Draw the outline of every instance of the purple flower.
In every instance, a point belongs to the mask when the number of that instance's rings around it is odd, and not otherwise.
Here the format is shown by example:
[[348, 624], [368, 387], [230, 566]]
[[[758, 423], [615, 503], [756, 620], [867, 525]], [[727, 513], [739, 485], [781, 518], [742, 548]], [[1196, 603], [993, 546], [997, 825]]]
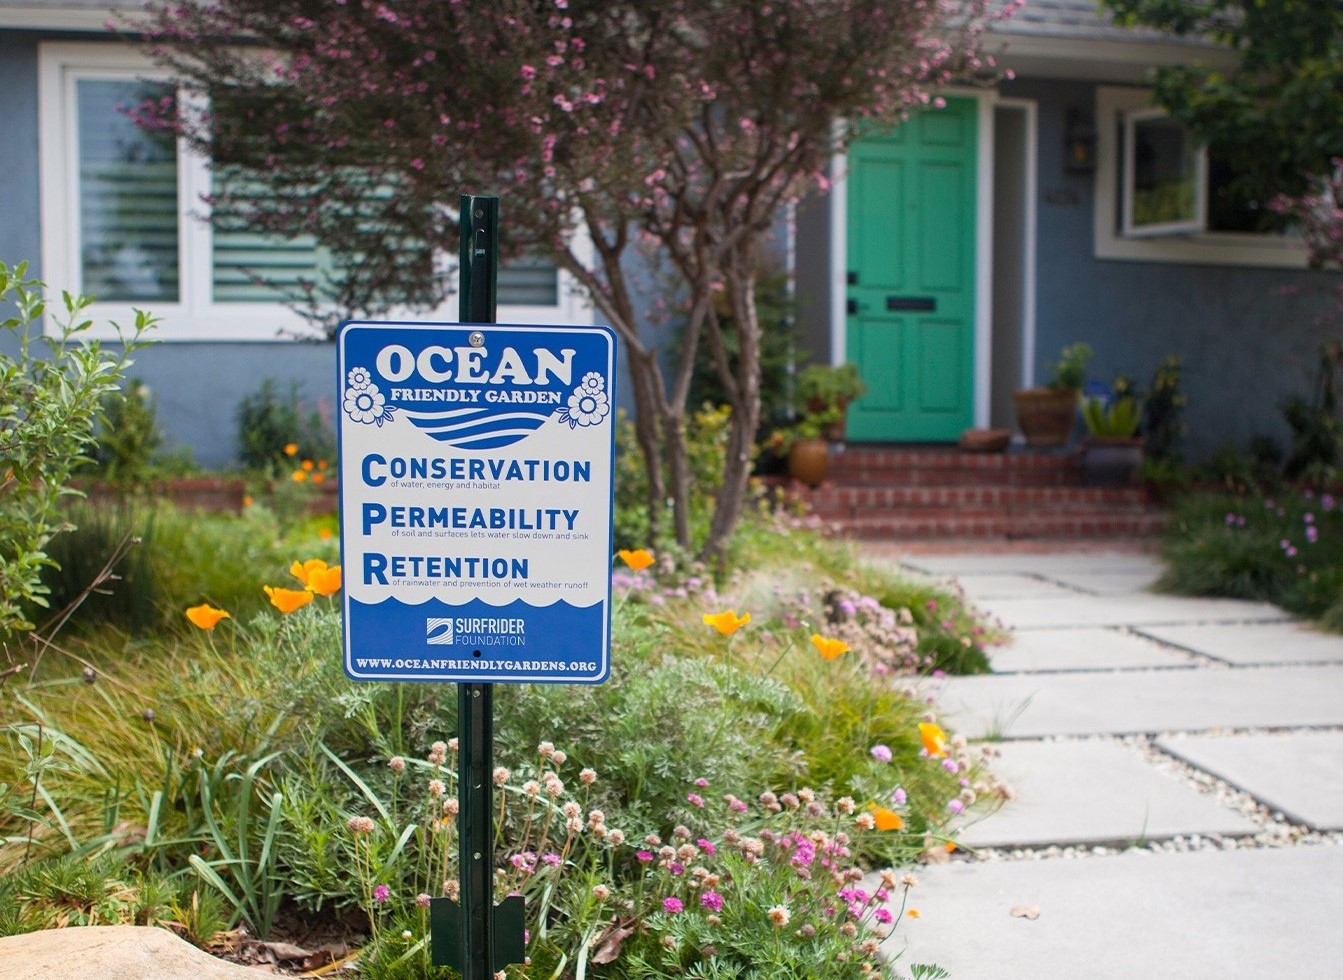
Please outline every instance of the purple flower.
[[390, 888], [385, 884], [379, 884], [374, 887], [372, 894], [373, 900], [377, 903], [381, 903], [387, 901], [390, 897]]
[[959, 773], [959, 764], [953, 759], [948, 758], [941, 761], [942, 768], [948, 772], [954, 774]]
[[695, 793], [689, 793], [686, 798], [689, 803], [698, 808], [703, 808], [705, 804], [703, 797]]
[[870, 752], [873, 758], [882, 763], [887, 763], [891, 761], [892, 757], [892, 753], [889, 747], [883, 744], [879, 744], [872, 747]]
[[696, 841], [696, 845], [706, 854], [713, 857], [715, 853], [715, 846], [711, 841], [701, 838]]
[[954, 814], [959, 814], [963, 812], [965, 808], [964, 803], [958, 798], [954, 798], [947, 803], [947, 809]]
[[1309, 524], [1313, 524], [1315, 520], [1315, 517], [1313, 513], [1308, 512], [1304, 514], [1303, 519], [1304, 523]]
[[636, 853], [637, 860], [643, 863], [647, 863], [653, 861], [654, 855], [649, 851], [645, 850], [641, 850]]
[[1322, 506], [1325, 511], [1329, 511], [1333, 509], [1336, 502], [1334, 497], [1327, 493], [1320, 496], [1320, 501]]
[[664, 899], [662, 904], [664, 911], [670, 914], [676, 914], [681, 912], [685, 909], [683, 903], [677, 897], [668, 897]]
[[885, 908], [878, 908], [873, 914], [873, 918], [878, 922], [884, 924], [889, 924], [893, 921], [893, 917], [890, 911]]
[[705, 909], [714, 912], [718, 912], [722, 910], [723, 906], [723, 900], [720, 894], [712, 891], [706, 891], [700, 897], [700, 904]]
[[907, 802], [907, 795], [903, 787], [897, 787], [892, 794], [892, 800], [895, 805], [902, 806]]
[[710, 785], [708, 779], [701, 777], [694, 780], [694, 785], [699, 788], [706, 788]]

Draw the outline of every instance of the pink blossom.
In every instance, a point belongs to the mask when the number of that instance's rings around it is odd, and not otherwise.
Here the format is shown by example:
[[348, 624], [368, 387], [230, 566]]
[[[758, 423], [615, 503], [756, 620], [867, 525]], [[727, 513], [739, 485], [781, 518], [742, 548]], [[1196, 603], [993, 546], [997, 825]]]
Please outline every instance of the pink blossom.
[[663, 900], [662, 905], [665, 912], [669, 914], [678, 914], [684, 910], [684, 906], [680, 899], [669, 896]]

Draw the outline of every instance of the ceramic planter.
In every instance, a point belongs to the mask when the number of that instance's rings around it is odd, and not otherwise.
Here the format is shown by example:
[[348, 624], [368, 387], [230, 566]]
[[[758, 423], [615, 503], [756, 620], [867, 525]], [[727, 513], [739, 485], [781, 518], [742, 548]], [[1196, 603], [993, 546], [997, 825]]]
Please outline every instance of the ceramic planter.
[[1143, 439], [1136, 437], [1103, 437], [1091, 436], [1084, 442], [1082, 458], [1083, 475], [1087, 486], [1118, 487], [1138, 485], [1141, 478], [1143, 455]]
[[1072, 389], [1059, 390], [1044, 388], [1033, 388], [1014, 391], [1017, 420], [1028, 445], [1036, 447], [1060, 447], [1066, 444], [1076, 421], [1078, 392]]
[[825, 480], [828, 470], [829, 447], [825, 439], [798, 439], [793, 442], [788, 455], [788, 467], [790, 476], [811, 487], [819, 486]]

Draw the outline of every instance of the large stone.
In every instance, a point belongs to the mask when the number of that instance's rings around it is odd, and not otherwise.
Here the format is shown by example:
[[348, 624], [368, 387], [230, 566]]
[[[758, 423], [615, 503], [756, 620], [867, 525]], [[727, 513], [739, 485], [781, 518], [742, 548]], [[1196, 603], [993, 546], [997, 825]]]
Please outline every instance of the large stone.
[[1253, 822], [1153, 767], [1133, 749], [1112, 741], [1064, 741], [1056, 742], [1011, 742], [1000, 745], [1001, 757], [992, 767], [1015, 791], [1015, 798], [991, 815], [964, 828], [959, 839], [971, 847], [1027, 846], [1089, 844], [1129, 844], [1190, 834], [1249, 834], [1258, 829]]
[[[1290, 848], [1162, 854], [1140, 851], [1084, 858], [951, 864], [917, 870], [921, 884], [909, 893], [909, 905], [919, 911], [918, 919], [904, 917], [886, 946], [907, 974], [910, 963], [933, 962], [947, 969], [955, 980], [1247, 980], [1251, 978], [1322, 980], [1343, 976], [1343, 846], [1323, 845]], [[1036, 920], [1012, 914], [1013, 909], [1039, 911]]]
[[1194, 736], [1170, 736], [1158, 740], [1159, 747], [1242, 789], [1294, 820], [1320, 830], [1343, 831], [1343, 732], [1292, 732]]
[[1222, 661], [1240, 665], [1308, 663], [1343, 663], [1343, 636], [1323, 633], [1299, 622], [1257, 623], [1150, 626], [1142, 627], [1140, 632], [1163, 642]]
[[198, 949], [164, 929], [128, 926], [74, 927], [0, 938], [0, 980], [85, 980], [94, 976], [100, 980], [256, 980], [261, 971], [220, 960]]
[[1192, 661], [1188, 656], [1145, 638], [1116, 629], [1098, 628], [1020, 631], [1014, 634], [1009, 642], [990, 651], [992, 667], [996, 673], [1020, 673], [1064, 671], [1128, 669], [1150, 667], [1188, 667]]
[[938, 700], [952, 728], [972, 738], [1031, 738], [1055, 735], [1128, 734], [1207, 730], [1217, 728], [1276, 728], [1343, 725], [1343, 666], [1099, 672], [1048, 674], [1014, 674], [953, 678], [944, 682]]

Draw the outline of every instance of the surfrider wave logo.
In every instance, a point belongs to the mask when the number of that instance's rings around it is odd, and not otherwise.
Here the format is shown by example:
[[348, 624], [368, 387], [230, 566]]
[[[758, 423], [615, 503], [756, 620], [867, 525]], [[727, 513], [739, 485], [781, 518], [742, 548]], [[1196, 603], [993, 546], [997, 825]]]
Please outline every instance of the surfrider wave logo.
[[426, 644], [431, 645], [452, 645], [454, 641], [454, 618], [427, 618], [426, 623]]

